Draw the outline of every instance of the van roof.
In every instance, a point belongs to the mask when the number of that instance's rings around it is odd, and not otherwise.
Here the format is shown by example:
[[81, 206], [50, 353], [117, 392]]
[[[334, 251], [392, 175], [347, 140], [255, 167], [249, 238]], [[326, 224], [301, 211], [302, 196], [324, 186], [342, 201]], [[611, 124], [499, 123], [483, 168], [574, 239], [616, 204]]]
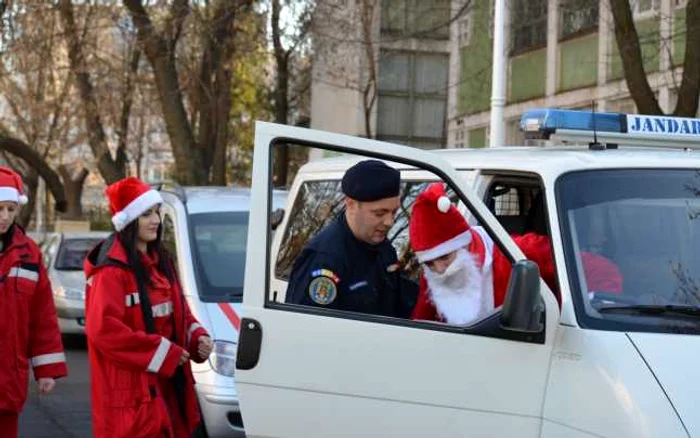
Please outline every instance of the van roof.
[[[250, 209], [250, 188], [244, 187], [200, 186], [192, 186], [188, 187], [183, 187], [188, 212], [193, 214], [211, 212], [246, 211]], [[273, 208], [283, 208], [286, 204], [288, 191], [284, 190], [273, 190]], [[170, 197], [175, 197], [181, 200], [177, 194], [168, 190], [160, 191], [165, 198]]]
[[[633, 148], [610, 149], [598, 151], [579, 146], [557, 147], [520, 147], [519, 146], [476, 149], [444, 149], [429, 151], [439, 155], [458, 170], [478, 169], [509, 170], [555, 176], [574, 170], [616, 168], [700, 168], [700, 151], [671, 150], [665, 149]], [[314, 174], [343, 172], [364, 157], [346, 155], [337, 157], [315, 160], [305, 164], [299, 172]], [[415, 168], [404, 164], [392, 163], [399, 170]]]

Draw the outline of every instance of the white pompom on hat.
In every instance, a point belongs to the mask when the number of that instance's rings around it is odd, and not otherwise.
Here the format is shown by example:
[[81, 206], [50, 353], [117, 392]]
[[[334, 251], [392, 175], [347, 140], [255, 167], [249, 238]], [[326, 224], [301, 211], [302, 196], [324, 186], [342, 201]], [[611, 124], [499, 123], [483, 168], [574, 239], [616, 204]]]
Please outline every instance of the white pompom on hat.
[[113, 215], [111, 219], [116, 231], [120, 231], [146, 211], [155, 205], [162, 203], [162, 198], [159, 192], [153, 189], [147, 184], [135, 177], [129, 177], [118, 181], [109, 186], [105, 189], [105, 193], [108, 199], [111, 211]]
[[0, 201], [13, 202], [23, 205], [28, 202], [28, 197], [23, 192], [23, 184], [21, 176], [9, 167], [4, 166], [0, 166]]

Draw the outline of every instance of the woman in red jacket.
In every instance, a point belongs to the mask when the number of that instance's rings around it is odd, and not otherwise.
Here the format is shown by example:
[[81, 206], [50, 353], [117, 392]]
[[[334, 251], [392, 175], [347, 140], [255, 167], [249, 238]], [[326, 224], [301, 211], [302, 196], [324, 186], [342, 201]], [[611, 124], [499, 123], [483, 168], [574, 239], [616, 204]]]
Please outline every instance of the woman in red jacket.
[[200, 419], [190, 361], [205, 362], [212, 350], [212, 343], [206, 331], [192, 315], [182, 292], [173, 263], [161, 243], [162, 230], [159, 206], [162, 201], [160, 194], [138, 179], [133, 177], [118, 181], [106, 189], [116, 232], [93, 249], [85, 261], [85, 271], [87, 280], [86, 305], [86, 330], [90, 360], [93, 430], [95, 438], [144, 437], [190, 437], [198, 430]]
[[18, 436], [18, 417], [26, 400], [30, 363], [41, 394], [49, 393], [55, 385], [55, 379], [67, 375], [67, 371], [59, 327], [50, 284], [40, 251], [34, 241], [26, 235], [23, 229], [14, 222], [19, 210], [19, 206], [27, 203], [27, 197], [23, 194], [21, 177], [11, 169], [0, 165], [0, 366], [0, 438], [13, 438]]

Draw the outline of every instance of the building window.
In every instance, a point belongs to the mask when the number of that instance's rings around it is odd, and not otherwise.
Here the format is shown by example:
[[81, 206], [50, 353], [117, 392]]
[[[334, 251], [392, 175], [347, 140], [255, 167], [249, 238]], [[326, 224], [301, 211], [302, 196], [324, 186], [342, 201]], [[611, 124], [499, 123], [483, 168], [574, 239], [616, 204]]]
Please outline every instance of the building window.
[[381, 0], [381, 34], [430, 39], [449, 39], [449, 26], [451, 19], [451, 0]]
[[466, 144], [467, 137], [467, 133], [465, 129], [459, 128], [458, 129], [454, 131], [454, 147], [457, 148], [464, 148]]
[[546, 45], [547, 37], [547, 12], [548, 4], [547, 0], [514, 0], [512, 3], [511, 19], [512, 47], [512, 52], [515, 53], [524, 51]]
[[445, 142], [445, 128], [447, 97], [447, 85], [449, 62], [449, 54], [390, 51], [382, 51], [379, 62], [377, 133], [378, 138], [426, 148], [442, 147]]
[[463, 16], [458, 20], [459, 42], [460, 47], [463, 47], [469, 45], [472, 25], [471, 13], [465, 12]]
[[648, 16], [653, 16], [659, 11], [660, 7], [660, 0], [630, 0], [630, 5], [632, 9], [633, 14], [635, 18], [644, 18]]
[[599, 10], [599, 0], [565, 0], [561, 5], [561, 20], [560, 37], [564, 38], [568, 36], [589, 30], [598, 28]]

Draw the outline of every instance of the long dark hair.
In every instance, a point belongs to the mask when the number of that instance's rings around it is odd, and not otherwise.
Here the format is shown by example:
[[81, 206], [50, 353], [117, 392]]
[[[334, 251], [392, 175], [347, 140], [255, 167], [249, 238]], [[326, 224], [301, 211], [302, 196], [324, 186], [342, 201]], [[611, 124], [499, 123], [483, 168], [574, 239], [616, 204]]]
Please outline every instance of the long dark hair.
[[[138, 240], [138, 219], [132, 222], [121, 231], [117, 232], [117, 236], [125, 249], [127, 257], [127, 261], [134, 273], [138, 282], [145, 285], [150, 285], [151, 281], [144, 264], [138, 252], [137, 244]], [[158, 256], [158, 260], [157, 269], [168, 278], [171, 283], [174, 281], [175, 275], [172, 271], [173, 267], [171, 255], [167, 250], [162, 243], [162, 221], [158, 228], [156, 240], [148, 243], [147, 250], [149, 254]]]

